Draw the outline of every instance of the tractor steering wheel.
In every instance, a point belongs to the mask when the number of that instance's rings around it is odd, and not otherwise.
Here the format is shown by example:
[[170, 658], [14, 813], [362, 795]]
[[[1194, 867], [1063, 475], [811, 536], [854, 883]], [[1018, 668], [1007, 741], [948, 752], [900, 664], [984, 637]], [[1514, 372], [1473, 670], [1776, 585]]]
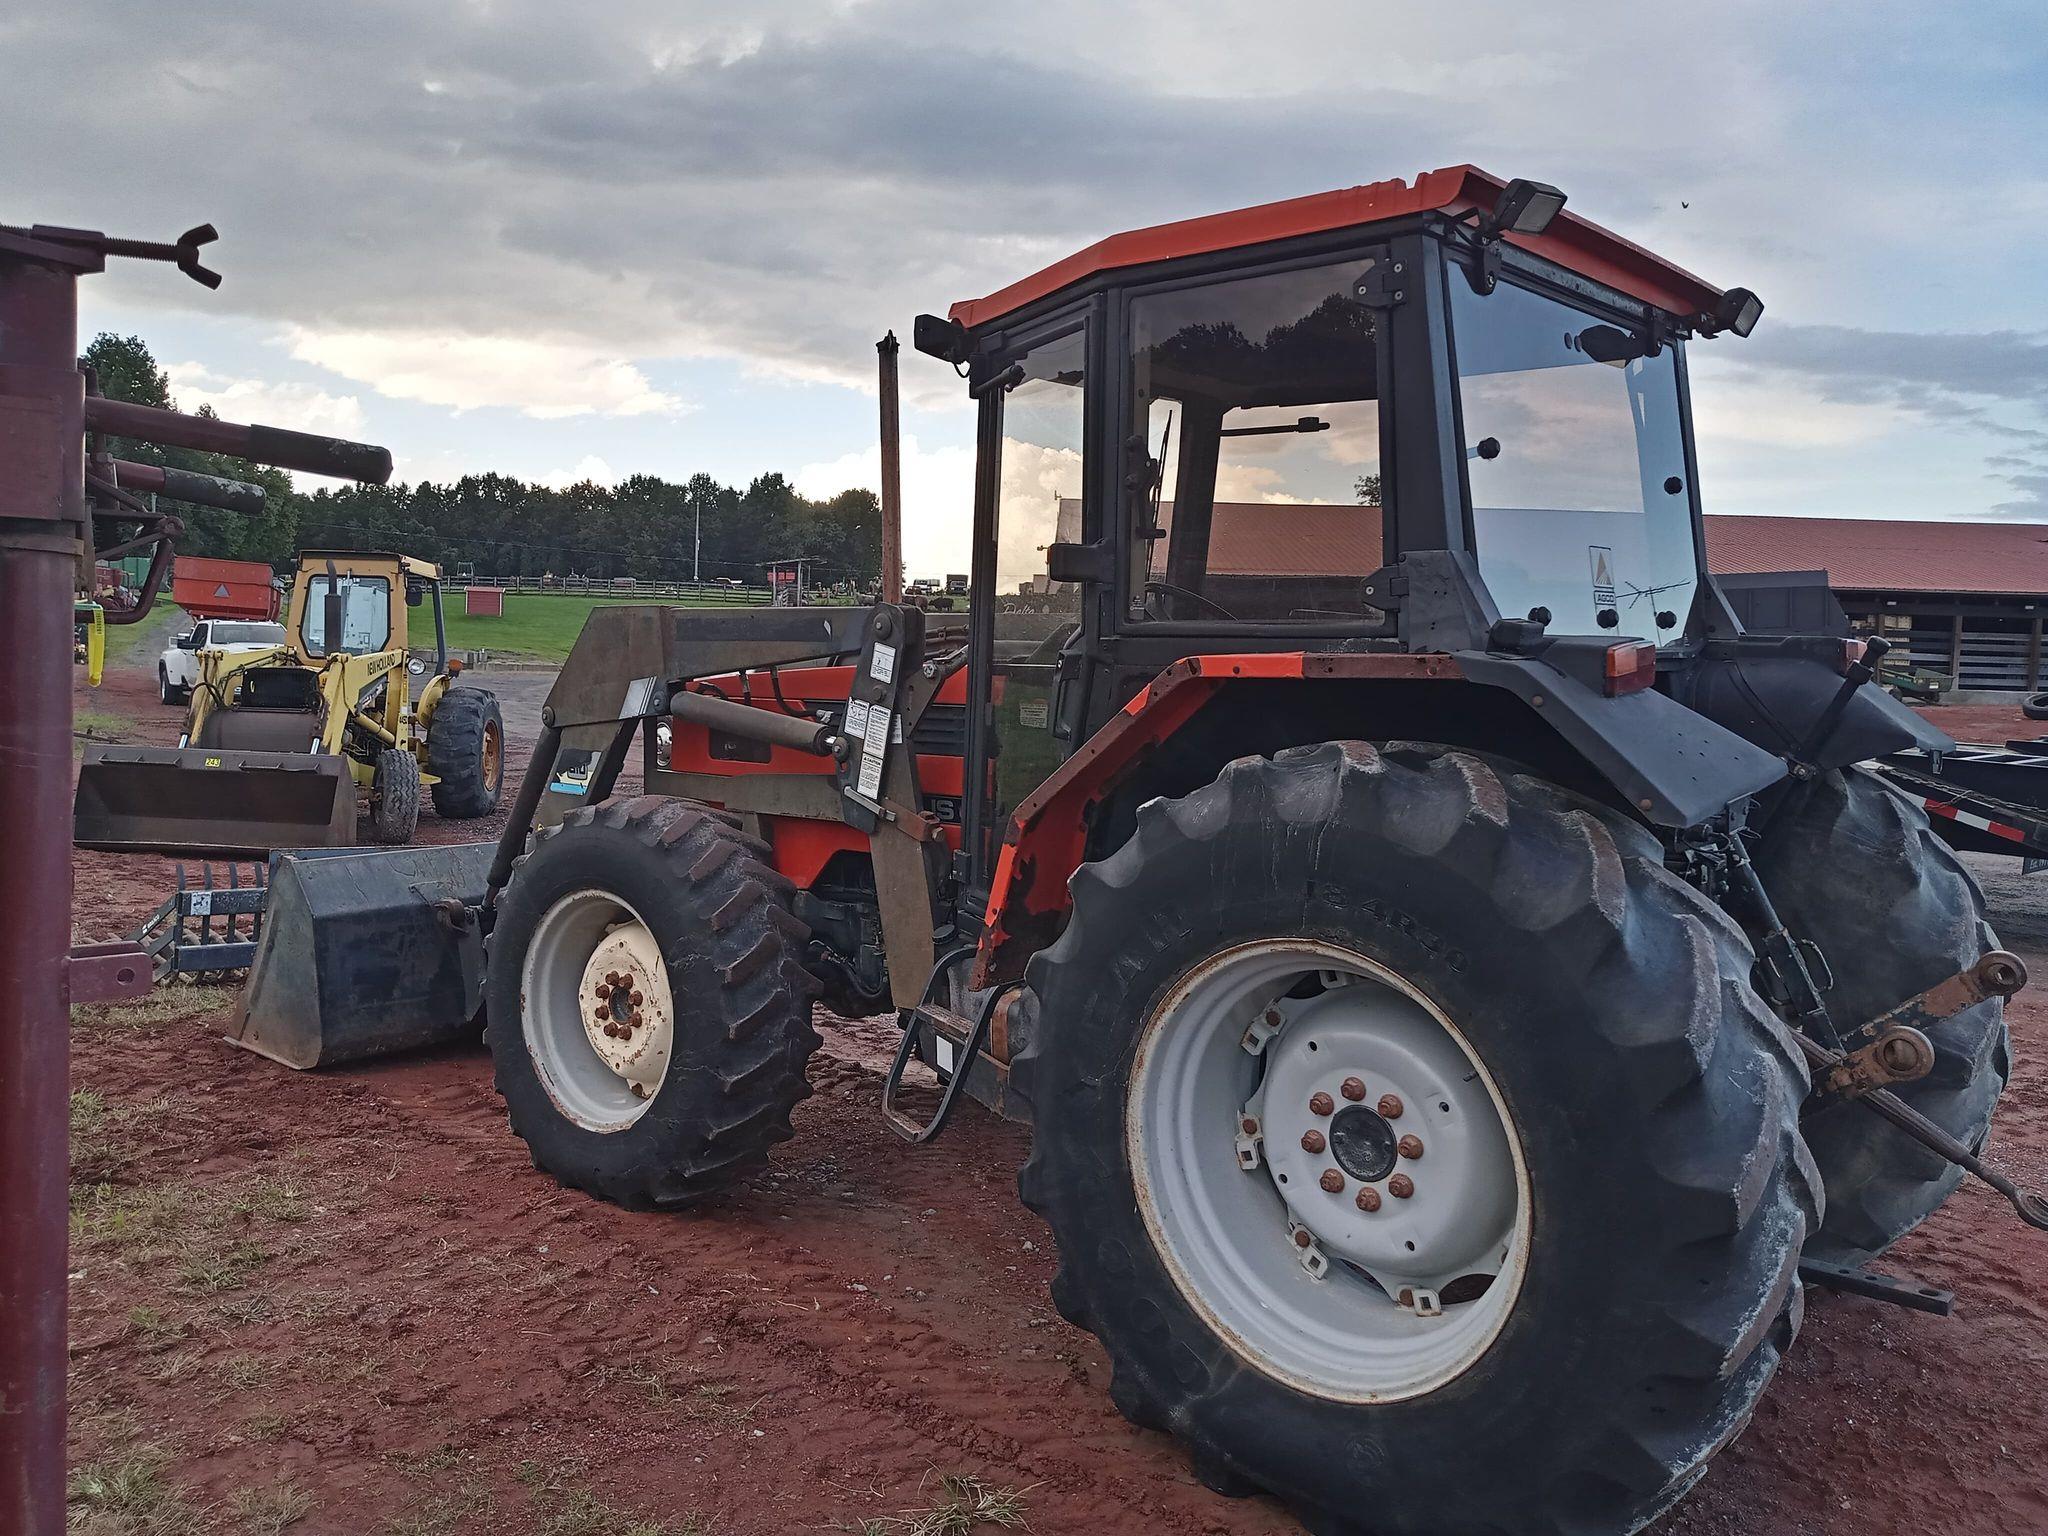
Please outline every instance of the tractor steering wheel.
[[[1237, 616], [1212, 599], [1200, 592], [1158, 579], [1152, 579], [1145, 582], [1144, 590], [1147, 594], [1158, 593], [1189, 599], [1225, 621], [1236, 622]], [[1165, 618], [1169, 616], [1162, 614], [1155, 617]]]

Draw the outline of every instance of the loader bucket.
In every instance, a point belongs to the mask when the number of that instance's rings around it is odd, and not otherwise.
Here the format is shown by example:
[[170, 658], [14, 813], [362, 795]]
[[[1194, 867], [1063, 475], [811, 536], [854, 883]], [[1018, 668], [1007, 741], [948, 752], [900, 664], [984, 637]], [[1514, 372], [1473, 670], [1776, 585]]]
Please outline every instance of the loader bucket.
[[338, 756], [210, 748], [88, 747], [79, 774], [74, 803], [74, 845], [81, 848], [229, 857], [259, 857], [280, 848], [353, 846], [355, 840], [356, 790], [345, 759]]
[[311, 850], [273, 856], [261, 938], [228, 1035], [232, 1042], [299, 1070], [321, 1067], [457, 1040], [470, 1030], [481, 1006], [482, 942], [478, 927], [460, 911], [481, 906], [494, 843], [377, 851]]

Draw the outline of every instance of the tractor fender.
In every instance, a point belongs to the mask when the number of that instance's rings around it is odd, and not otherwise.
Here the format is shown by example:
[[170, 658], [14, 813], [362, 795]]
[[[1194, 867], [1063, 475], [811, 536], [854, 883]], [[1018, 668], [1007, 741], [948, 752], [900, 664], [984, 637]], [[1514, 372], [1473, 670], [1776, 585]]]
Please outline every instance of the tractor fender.
[[[1841, 641], [1797, 637], [1757, 641], [1746, 636], [1727, 651], [1712, 651], [1675, 677], [1674, 693], [1697, 714], [1773, 754], [1797, 754], [1845, 681], [1838, 662]], [[1824, 744], [1813, 755], [1813, 767], [1832, 769], [1911, 748], [1938, 754], [1955, 748], [1953, 739], [1874, 683], [1866, 683], [1855, 691]]]
[[[1652, 688], [1612, 697], [1580, 678], [1560, 642], [1542, 658], [1474, 652], [1458, 654], [1461, 673], [1471, 682], [1512, 692], [1530, 706], [1631, 808], [1652, 825], [1670, 828], [1694, 826], [1722, 813], [1731, 803], [1775, 785], [1788, 772], [1785, 761], [1720, 724]], [[1586, 650], [1593, 660], [1603, 662], [1607, 641]]]
[[[1648, 690], [1612, 698], [1577, 675], [1605, 657], [1605, 640], [1596, 646], [1552, 643], [1553, 660], [1492, 653], [1281, 653], [1205, 655], [1183, 658], [1163, 670], [1017, 806], [998, 854], [972, 987], [1018, 978], [1029, 955], [1056, 938], [1068, 915], [1068, 880], [1088, 857], [1090, 827], [1116, 795], [1145, 772], [1155, 747], [1172, 737], [1221, 691], [1277, 684], [1390, 685], [1448, 703], [1454, 695], [1513, 696], [1521, 709], [1501, 698], [1496, 737], [1455, 743], [1518, 757], [1516, 727], [1554, 738], [1548, 755], [1573, 758], [1646, 822], [1671, 828], [1698, 824], [1785, 777], [1784, 762], [1663, 694]], [[1430, 710], [1422, 718], [1373, 720], [1373, 710], [1350, 711], [1345, 728], [1352, 735], [1428, 735]], [[1299, 742], [1246, 738], [1237, 751], [1267, 751]]]

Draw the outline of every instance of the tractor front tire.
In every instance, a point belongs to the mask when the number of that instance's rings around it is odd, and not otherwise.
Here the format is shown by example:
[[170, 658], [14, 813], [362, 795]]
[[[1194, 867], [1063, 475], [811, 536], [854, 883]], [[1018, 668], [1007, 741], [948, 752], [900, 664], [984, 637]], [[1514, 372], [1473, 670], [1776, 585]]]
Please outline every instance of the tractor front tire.
[[809, 930], [792, 912], [793, 886], [769, 865], [767, 848], [722, 811], [666, 797], [640, 795], [582, 808], [539, 833], [515, 865], [488, 942], [486, 1038], [513, 1131], [527, 1142], [534, 1164], [563, 1183], [629, 1209], [683, 1208], [728, 1189], [764, 1167], [771, 1146], [790, 1137], [793, 1107], [809, 1093], [805, 1063], [820, 1041], [811, 1021], [818, 984], [800, 963]]
[[499, 702], [490, 691], [468, 687], [450, 687], [440, 698], [429, 723], [426, 746], [427, 769], [436, 779], [430, 790], [436, 814], [446, 819], [474, 819], [492, 815], [500, 803], [503, 785], [504, 731]]
[[[1826, 774], [1788, 791], [1793, 797], [1770, 823], [1754, 862], [1789, 932], [1818, 946], [1834, 981], [1824, 1000], [1838, 1029], [1852, 1029], [1965, 968], [1997, 945], [1978, 884], [1934, 831], [1925, 813], [1867, 771], [1853, 769]], [[1807, 1116], [1804, 1130], [1827, 1187], [1827, 1218], [1807, 1243], [1810, 1257], [1854, 1265], [1876, 1256], [1932, 1213], [1960, 1183], [1963, 1171], [1857, 1103], [1834, 1103]], [[1981, 1151], [2011, 1066], [2003, 1001], [1995, 997], [1957, 1014], [1926, 1031], [1937, 1055], [1930, 1075], [1893, 1091], [1962, 1142]]]
[[410, 750], [390, 747], [378, 753], [373, 772], [367, 821], [370, 841], [387, 845], [405, 845], [411, 842], [416, 832], [420, 809], [422, 781], [418, 762]]
[[1131, 839], [1073, 877], [1070, 923], [1027, 970], [1040, 1021], [1019, 1062], [1036, 1123], [1021, 1192], [1058, 1238], [1057, 1307], [1101, 1340], [1113, 1364], [1112, 1398], [1129, 1419], [1182, 1437], [1201, 1480], [1224, 1493], [1273, 1492], [1319, 1533], [1633, 1532], [1677, 1499], [1744, 1424], [1802, 1316], [1796, 1264], [1820, 1195], [1797, 1125], [1807, 1074], [1791, 1038], [1750, 987], [1750, 945], [1721, 911], [1670, 874], [1645, 828], [1550, 785], [1443, 747], [1331, 742], [1232, 763], [1206, 788], [1141, 807]]

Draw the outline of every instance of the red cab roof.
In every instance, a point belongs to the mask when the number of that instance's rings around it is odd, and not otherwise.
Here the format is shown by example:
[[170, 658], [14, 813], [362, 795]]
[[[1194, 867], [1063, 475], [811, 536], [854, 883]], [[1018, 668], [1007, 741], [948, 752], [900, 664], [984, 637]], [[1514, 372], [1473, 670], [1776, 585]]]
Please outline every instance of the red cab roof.
[[[1111, 236], [986, 297], [954, 304], [950, 318], [970, 328], [988, 323], [1097, 274], [1175, 258], [1239, 248], [1432, 211], [1455, 216], [1476, 209], [1489, 212], [1506, 181], [1468, 164], [1418, 174], [1412, 185], [1396, 179], [1170, 223]], [[1566, 208], [1541, 236], [1508, 235], [1510, 242], [1651, 305], [1683, 317], [1710, 311], [1722, 291]]]

